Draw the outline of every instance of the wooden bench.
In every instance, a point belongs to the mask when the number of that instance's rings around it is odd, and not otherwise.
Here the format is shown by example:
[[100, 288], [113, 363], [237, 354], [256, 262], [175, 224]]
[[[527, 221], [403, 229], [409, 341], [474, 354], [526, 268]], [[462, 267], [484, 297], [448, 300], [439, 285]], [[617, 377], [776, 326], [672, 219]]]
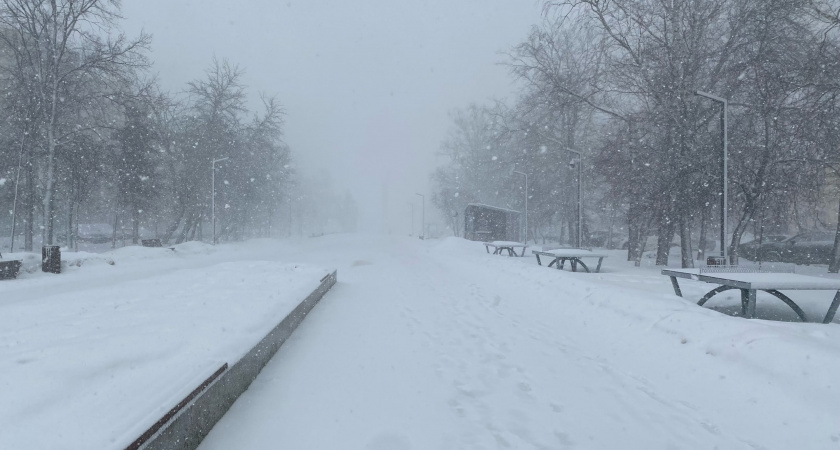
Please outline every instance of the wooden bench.
[[554, 266], [559, 270], [563, 269], [566, 262], [569, 262], [573, 272], [577, 272], [577, 264], [581, 265], [586, 272], [591, 272], [587, 265], [582, 260], [582, 258], [598, 258], [598, 262], [595, 271], [596, 273], [600, 272], [603, 260], [608, 255], [596, 253], [586, 249], [566, 248], [562, 249], [558, 249], [542, 251], [532, 251], [536, 258], [539, 265], [542, 265], [540, 256], [551, 258], [548, 267]]

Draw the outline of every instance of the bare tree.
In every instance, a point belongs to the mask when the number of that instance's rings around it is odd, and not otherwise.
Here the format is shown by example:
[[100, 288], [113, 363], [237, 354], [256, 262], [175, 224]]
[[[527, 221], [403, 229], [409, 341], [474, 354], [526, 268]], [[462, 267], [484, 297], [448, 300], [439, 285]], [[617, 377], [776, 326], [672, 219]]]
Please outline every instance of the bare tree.
[[7, 47], [16, 52], [16, 61], [26, 66], [34, 78], [34, 89], [42, 108], [40, 119], [46, 157], [45, 167], [44, 222], [45, 243], [52, 244], [54, 237], [55, 192], [58, 157], [68, 136], [78, 132], [88, 124], [73, 123], [73, 119], [65, 114], [64, 96], [73, 83], [90, 78], [97, 79], [106, 84], [122, 79], [133, 69], [147, 66], [143, 53], [150, 39], [146, 34], [132, 40], [115, 30], [119, 9], [117, 0], [1, 0], [0, 5], [0, 25], [10, 32], [0, 34]]

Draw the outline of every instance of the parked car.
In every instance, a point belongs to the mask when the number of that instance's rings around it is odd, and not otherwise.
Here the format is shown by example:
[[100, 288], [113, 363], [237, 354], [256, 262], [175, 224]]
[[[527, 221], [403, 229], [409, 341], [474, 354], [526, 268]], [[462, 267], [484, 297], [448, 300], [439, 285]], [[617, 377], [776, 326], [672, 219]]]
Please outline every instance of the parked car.
[[613, 249], [620, 248], [622, 244], [627, 242], [627, 235], [622, 233], [619, 231], [614, 231], [611, 237], [609, 231], [592, 231], [587, 237], [584, 242], [584, 247], [592, 247]]
[[779, 248], [772, 245], [773, 244], [777, 244], [789, 238], [789, 236], [781, 235], [766, 235], [760, 239], [762, 240], [756, 239], [745, 243], [741, 243], [738, 247], [738, 255], [745, 258], [753, 261], [758, 260], [759, 252], [761, 252], [762, 260], [767, 260], [767, 254], [768, 250], [772, 250], [778, 252]]
[[835, 233], [817, 232], [806, 232], [787, 239], [780, 242], [772, 243], [762, 248], [763, 252], [766, 257], [765, 261], [773, 261], [786, 262], [800, 264], [829, 264], [832, 258]]
[[[645, 252], [656, 251], [658, 245], [658, 236], [648, 236], [645, 245]], [[671, 248], [681, 248], [680, 235], [675, 235], [670, 245]], [[707, 253], [715, 250], [716, 244], [713, 239], [708, 239], [706, 243], [706, 251]], [[621, 246], [621, 249], [626, 250], [628, 249], [629, 243], [627, 236], [624, 236]], [[693, 240], [692, 245], [692, 250], [696, 252], [699, 247], [699, 243]]]

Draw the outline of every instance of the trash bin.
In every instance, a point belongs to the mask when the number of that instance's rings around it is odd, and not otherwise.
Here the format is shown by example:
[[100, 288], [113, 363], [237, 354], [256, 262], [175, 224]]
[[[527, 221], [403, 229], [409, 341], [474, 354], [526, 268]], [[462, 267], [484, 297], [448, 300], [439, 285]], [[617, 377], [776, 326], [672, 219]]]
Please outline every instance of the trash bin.
[[9, 260], [5, 261], [0, 261], [0, 280], [10, 279], [14, 279], [18, 274], [22, 264], [22, 260]]
[[59, 246], [42, 246], [42, 271], [48, 273], [61, 274], [61, 255]]

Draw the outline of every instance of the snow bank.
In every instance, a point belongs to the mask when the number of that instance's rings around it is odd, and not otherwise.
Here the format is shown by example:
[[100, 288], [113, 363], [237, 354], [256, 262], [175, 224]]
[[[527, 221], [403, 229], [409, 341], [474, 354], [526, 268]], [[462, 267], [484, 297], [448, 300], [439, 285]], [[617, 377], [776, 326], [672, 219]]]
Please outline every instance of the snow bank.
[[[315, 266], [266, 261], [217, 262], [195, 256], [180, 260], [177, 252], [197, 254], [210, 252], [206, 245], [188, 244], [172, 250], [133, 248], [101, 255], [79, 253], [68, 255], [69, 273], [58, 276], [49, 274], [0, 284], [0, 406], [0, 448], [123, 448], [224, 362], [235, 362], [317, 287], [328, 271]], [[120, 266], [120, 260], [128, 263], [129, 269]], [[110, 260], [118, 261], [114, 267], [106, 262]]]

